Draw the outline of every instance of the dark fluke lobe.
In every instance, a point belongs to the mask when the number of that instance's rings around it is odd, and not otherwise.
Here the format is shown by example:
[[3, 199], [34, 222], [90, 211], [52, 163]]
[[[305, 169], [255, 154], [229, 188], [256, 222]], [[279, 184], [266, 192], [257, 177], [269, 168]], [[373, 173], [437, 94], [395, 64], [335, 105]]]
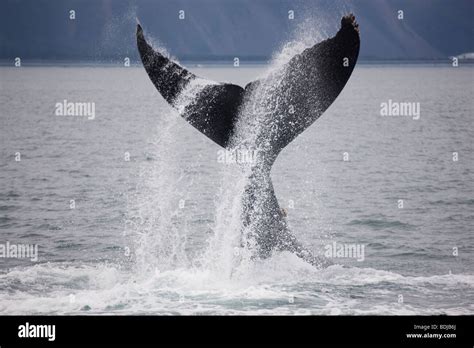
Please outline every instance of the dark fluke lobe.
[[224, 83], [206, 85], [183, 110], [179, 110], [180, 105], [176, 105], [176, 100], [179, 96], [197, 77], [193, 74], [152, 48], [145, 40], [141, 26], [137, 24], [137, 44], [143, 64], [151, 80], [157, 89], [169, 104], [178, 109], [183, 117], [193, 126], [222, 147], [227, 147], [235, 125], [244, 90], [240, 86]]

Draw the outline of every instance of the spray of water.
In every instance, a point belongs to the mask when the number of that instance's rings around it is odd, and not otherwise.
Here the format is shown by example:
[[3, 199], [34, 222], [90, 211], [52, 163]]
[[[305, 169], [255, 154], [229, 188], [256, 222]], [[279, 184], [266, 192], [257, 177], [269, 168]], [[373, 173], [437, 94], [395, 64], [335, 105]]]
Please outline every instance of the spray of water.
[[[171, 163], [177, 163], [166, 156], [174, 156], [179, 149], [174, 143], [174, 127], [177, 117], [173, 115], [166, 119], [167, 125], [160, 128], [159, 144], [156, 148], [157, 164], [143, 171], [143, 187], [138, 189], [146, 193], [135, 202], [138, 208], [137, 215], [132, 221], [135, 239], [135, 263], [142, 270], [187, 268], [191, 263], [187, 256], [185, 248], [187, 231], [181, 226], [178, 227], [176, 218], [181, 213], [174, 199], [176, 195], [172, 188], [179, 186], [179, 168], [173, 168]], [[244, 225], [242, 218], [245, 203], [242, 198], [252, 176], [264, 176], [261, 157], [259, 161], [234, 167], [230, 166], [223, 166], [219, 191], [215, 204], [215, 219], [207, 249], [193, 265], [212, 273], [218, 278], [225, 279], [245, 277], [254, 263], [252, 258], [253, 250], [252, 230], [260, 228], [258, 215], [263, 213], [267, 207], [264, 199], [260, 200], [257, 192], [251, 219], [256, 222]], [[270, 145], [271, 138], [278, 129], [279, 115], [272, 115], [279, 98], [283, 98], [286, 92], [282, 82], [287, 73], [285, 66], [291, 58], [305, 49], [326, 38], [337, 29], [337, 25], [330, 25], [321, 18], [315, 21], [314, 16], [310, 19], [301, 21], [289, 43], [283, 45], [272, 58], [271, 63], [265, 73], [252, 88], [252, 92], [243, 105], [231, 144], [233, 148], [254, 151], [265, 156]], [[179, 112], [185, 109], [210, 81], [200, 79], [192, 80], [174, 103]], [[345, 10], [338, 9], [341, 15]]]
[[[266, 193], [268, 189], [266, 183], [269, 179], [268, 175], [265, 156], [270, 152], [272, 138], [278, 130], [278, 123], [280, 115], [275, 114], [280, 98], [285, 98], [286, 91], [283, 82], [287, 73], [286, 65], [292, 57], [327, 37], [326, 26], [321, 22], [317, 25], [312, 21], [306, 20], [299, 26], [295, 32], [293, 40], [283, 46], [273, 57], [271, 63], [265, 73], [251, 88], [251, 93], [244, 102], [230, 147], [236, 149], [243, 149], [247, 151], [256, 151], [258, 161], [240, 165], [239, 170], [228, 168], [224, 174], [217, 206], [217, 214], [213, 237], [210, 242], [210, 246], [205, 256], [209, 261], [209, 266], [216, 268], [224, 277], [244, 277], [253, 266], [252, 256], [255, 255], [256, 243], [252, 237], [260, 232], [265, 223], [263, 216], [269, 208]], [[249, 185], [256, 191], [251, 202], [246, 202], [243, 198]], [[243, 212], [249, 205], [253, 205], [249, 215], [250, 223], [244, 224]], [[260, 181], [262, 185], [252, 185], [251, 180]]]
[[131, 247], [130, 256], [134, 261], [136, 269], [143, 273], [153, 272], [159, 270], [167, 270], [179, 267], [186, 267], [189, 262], [185, 251], [188, 234], [186, 216], [179, 204], [186, 201], [186, 187], [192, 183], [185, 180], [185, 176], [177, 164], [182, 151], [175, 141], [174, 134], [178, 118], [171, 117], [158, 124], [156, 138], [151, 142], [146, 162], [142, 165], [139, 183], [135, 195], [130, 198], [130, 217], [127, 224], [127, 235], [128, 243]]

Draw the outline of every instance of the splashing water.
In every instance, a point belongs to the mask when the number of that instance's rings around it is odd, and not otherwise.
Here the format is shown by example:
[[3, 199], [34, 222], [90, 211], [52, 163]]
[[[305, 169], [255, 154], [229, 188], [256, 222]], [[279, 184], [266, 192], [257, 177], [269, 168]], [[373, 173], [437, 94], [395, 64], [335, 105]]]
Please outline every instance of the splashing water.
[[[223, 166], [219, 194], [215, 204], [215, 222], [213, 228], [213, 235], [209, 240], [207, 250], [194, 260], [189, 259], [186, 250], [187, 231], [184, 225], [185, 217], [175, 199], [177, 195], [176, 188], [183, 184], [184, 178], [173, 157], [182, 157], [181, 148], [176, 143], [175, 127], [180, 118], [175, 113], [159, 121], [166, 124], [160, 124], [153, 146], [154, 161], [141, 170], [141, 178], [137, 196], [131, 199], [131, 217], [128, 222], [127, 238], [133, 247], [131, 253], [137, 272], [145, 273], [189, 267], [191, 263], [228, 280], [233, 275], [242, 273], [244, 268], [251, 264], [251, 251], [241, 247], [242, 243], [242, 196], [249, 179], [249, 174], [253, 169], [251, 165], [241, 168], [230, 166]], [[291, 45], [285, 46], [279, 55], [276, 55], [265, 80], [245, 104], [233, 144], [243, 143], [248, 148], [255, 147], [257, 140], [264, 133], [265, 117], [268, 113], [268, 105], [260, 105], [261, 100], [268, 104], [268, 96], [276, 93], [275, 89], [285, 72], [282, 67], [291, 57], [300, 52], [305, 44], [301, 41], [296, 41]], [[174, 103], [177, 110], [181, 113], [205, 87], [213, 82], [198, 78], [191, 81]]]
[[[251, 163], [240, 164], [240, 167], [223, 166], [219, 194], [215, 204], [215, 221], [212, 229], [213, 233], [208, 243], [208, 247], [195, 262], [191, 262], [226, 279], [245, 272], [245, 268], [252, 264], [252, 243], [248, 237], [251, 231], [260, 228], [257, 222], [247, 227], [242, 224], [243, 196], [252, 174], [264, 177], [257, 160]], [[295, 38], [283, 46], [280, 51], [273, 56], [272, 61], [264, 76], [259, 80], [250, 97], [244, 102], [230, 147], [265, 154], [270, 146], [270, 138], [275, 131], [277, 118], [269, 118], [283, 93], [281, 82], [286, 75], [285, 64], [293, 57], [327, 36], [327, 24], [320, 22], [316, 25], [314, 21], [304, 20], [295, 31]], [[173, 195], [172, 187], [179, 185], [179, 180], [172, 182], [176, 175], [171, 168], [167, 168], [170, 159], [160, 157], [159, 171], [146, 173], [145, 177], [160, 178], [159, 188], [151, 188], [151, 198], [146, 198], [146, 203], [142, 205], [138, 217], [139, 224], [134, 226], [138, 231], [135, 252], [140, 270], [165, 269], [184, 267], [190, 263], [185, 251], [186, 232], [172, 224], [173, 220], [179, 213], [178, 208], [170, 206], [171, 199], [165, 199]], [[203, 89], [213, 82], [200, 78], [192, 79], [173, 104], [181, 114], [185, 109]], [[158, 137], [161, 143], [159, 148], [168, 147], [173, 141], [172, 133], [176, 121], [172, 120]], [[266, 209], [265, 200], [258, 200], [252, 203], [257, 207], [251, 218], [256, 221], [260, 220], [258, 214]], [[159, 52], [164, 52], [164, 48], [158, 47]], [[162, 197], [158, 203], [154, 197]], [[255, 196], [263, 195], [262, 191]], [[175, 120], [177, 115], [171, 115]], [[169, 157], [171, 151], [166, 151]]]
[[[184, 174], [176, 165], [177, 161], [173, 159], [181, 155], [180, 148], [175, 141], [173, 129], [178, 121], [177, 117], [168, 119], [165, 126], [161, 124], [157, 127], [158, 133], [152, 144], [153, 153], [149, 157], [148, 165], [141, 169], [139, 185], [137, 189], [137, 195], [131, 198], [131, 218], [128, 222], [129, 231], [127, 231], [127, 236], [133, 246], [136, 270], [147, 273], [159, 269], [172, 269], [178, 267], [183, 267], [187, 265], [187, 257], [185, 253], [186, 236], [185, 219], [179, 205], [178, 196], [182, 201], [186, 198], [179, 193], [176, 187], [183, 184]], [[169, 151], [162, 151], [163, 147]]]

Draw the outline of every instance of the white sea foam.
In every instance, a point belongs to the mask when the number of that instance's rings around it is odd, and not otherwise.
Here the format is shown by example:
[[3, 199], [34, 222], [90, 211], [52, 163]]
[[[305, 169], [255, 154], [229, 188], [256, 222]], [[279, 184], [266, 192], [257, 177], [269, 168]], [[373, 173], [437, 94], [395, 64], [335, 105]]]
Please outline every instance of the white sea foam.
[[[326, 315], [355, 314], [469, 314], [474, 310], [472, 306], [441, 308], [418, 305], [409, 301], [410, 296], [418, 296], [421, 286], [427, 291], [424, 296], [437, 295], [437, 287], [462, 287], [465, 293], [474, 292], [474, 275], [457, 274], [415, 277], [367, 268], [350, 268], [334, 266], [318, 271], [308, 266], [290, 254], [283, 253], [271, 259], [255, 263], [237, 277], [227, 278], [201, 268], [179, 268], [158, 273], [139, 274], [107, 264], [81, 265], [66, 263], [50, 263], [15, 269], [0, 276], [1, 289], [10, 288], [9, 293], [3, 293], [0, 303], [0, 314], [104, 314], [112, 312], [120, 313], [191, 314], [207, 313], [212, 314], [321, 314]], [[406, 303], [397, 303], [397, 295], [401, 290], [405, 295]], [[43, 289], [40, 293], [31, 292], [31, 287], [38, 287], [38, 283]], [[353, 288], [350, 292], [358, 296], [347, 297], [347, 287]], [[370, 304], [365, 300], [368, 295], [372, 298]]]

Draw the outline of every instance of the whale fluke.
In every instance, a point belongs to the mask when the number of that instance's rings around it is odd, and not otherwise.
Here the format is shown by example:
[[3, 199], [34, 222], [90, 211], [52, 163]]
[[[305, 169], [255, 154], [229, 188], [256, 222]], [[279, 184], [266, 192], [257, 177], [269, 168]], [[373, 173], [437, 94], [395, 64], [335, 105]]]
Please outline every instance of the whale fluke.
[[[279, 152], [321, 116], [334, 101], [340, 93], [349, 79], [357, 61], [360, 46], [359, 29], [354, 16], [351, 14], [342, 18], [340, 29], [334, 37], [323, 41], [297, 54], [281, 67], [279, 73], [249, 83], [243, 88], [233, 84], [212, 82], [200, 78], [155, 50], [145, 40], [141, 26], [137, 25], [137, 44], [143, 64], [152, 82], [167, 102], [178, 110], [183, 118], [202, 133], [224, 148], [235, 148], [242, 147], [259, 151], [258, 162], [251, 167], [249, 179], [242, 197], [243, 214], [242, 218], [244, 229], [248, 230], [245, 240], [252, 239], [252, 245], [257, 244], [257, 252], [260, 257], [267, 257], [275, 250], [289, 250], [313, 265], [327, 264], [327, 260], [319, 259], [301, 245], [289, 231], [285, 218], [275, 196], [270, 175], [271, 167]], [[248, 140], [236, 140], [238, 122], [244, 118], [250, 119], [258, 117], [257, 136]], [[264, 112], [258, 111], [253, 114], [249, 104], [263, 106]]]
[[[285, 78], [280, 85], [279, 94], [286, 97], [281, 100], [275, 113], [286, 114], [283, 118], [273, 120], [273, 125], [277, 125], [278, 130], [273, 136], [274, 150], [281, 150], [317, 119], [332, 103], [342, 90], [349, 78], [357, 61], [360, 45], [358, 25], [353, 14], [342, 18], [341, 27], [336, 36], [321, 42], [295, 56], [282, 68], [285, 72]], [[253, 93], [258, 86], [265, 83], [265, 79], [251, 82], [243, 88], [235, 84], [209, 82], [184, 109], [180, 110], [176, 102], [180, 94], [198, 77], [151, 47], [145, 39], [141, 25], [137, 23], [137, 45], [144, 66], [152, 82], [166, 101], [177, 109], [188, 122], [212, 140], [223, 147], [227, 147], [238, 119], [239, 109], [246, 97]], [[298, 112], [291, 114], [287, 113], [290, 107]]]

